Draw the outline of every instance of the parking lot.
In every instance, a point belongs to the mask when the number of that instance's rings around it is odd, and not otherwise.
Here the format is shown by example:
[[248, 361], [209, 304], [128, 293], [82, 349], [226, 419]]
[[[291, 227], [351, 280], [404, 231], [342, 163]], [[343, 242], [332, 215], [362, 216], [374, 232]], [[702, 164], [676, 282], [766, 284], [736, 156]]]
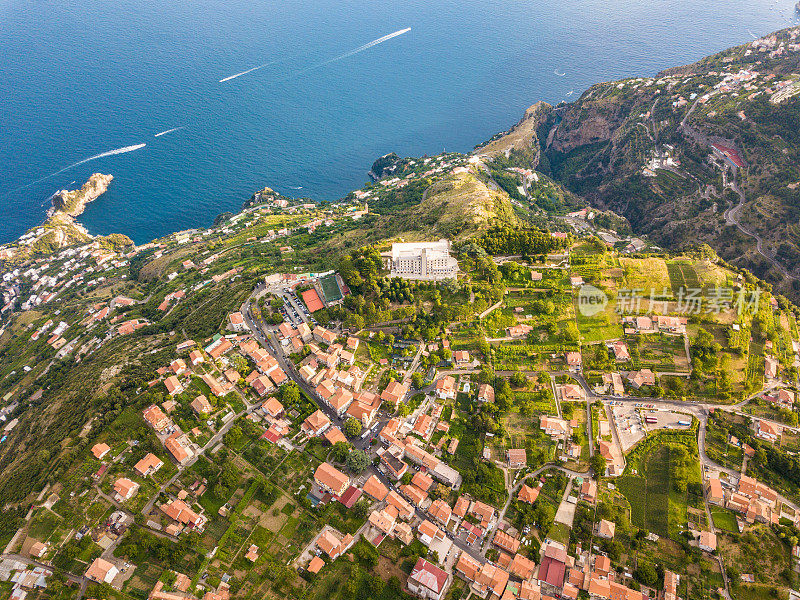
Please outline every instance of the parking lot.
[[276, 294], [285, 302], [281, 310], [283, 316], [295, 326], [299, 325], [304, 322], [310, 323], [312, 328], [317, 322], [311, 317], [306, 308], [294, 292], [290, 290], [285, 290]]
[[637, 407], [628, 403], [614, 403], [612, 410], [613, 416], [618, 433], [623, 452], [626, 452], [638, 442], [645, 437], [645, 433], [642, 418]]
[[691, 425], [691, 417], [688, 415], [669, 410], [659, 410], [655, 411], [647, 411], [643, 413], [643, 417], [644, 425], [648, 432], [660, 429], [688, 429]]
[[656, 409], [651, 405], [614, 402], [612, 409], [622, 448], [626, 452], [649, 433], [658, 429], [688, 429], [691, 425], [691, 416], [670, 410]]

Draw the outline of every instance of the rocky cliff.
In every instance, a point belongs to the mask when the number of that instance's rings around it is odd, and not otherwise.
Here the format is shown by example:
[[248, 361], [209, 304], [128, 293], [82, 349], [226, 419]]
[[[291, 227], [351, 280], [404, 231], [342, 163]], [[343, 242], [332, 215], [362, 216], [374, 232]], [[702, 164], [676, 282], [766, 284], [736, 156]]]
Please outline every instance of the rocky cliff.
[[640, 77], [593, 85], [575, 102], [543, 110], [537, 120], [539, 155], [529, 166], [543, 172], [595, 205], [625, 215], [637, 233], [645, 234], [671, 250], [707, 242], [725, 259], [750, 270], [794, 297], [800, 296], [800, 122], [800, 28], [779, 31], [686, 66], [673, 68], [651, 77]]
[[85, 184], [78, 190], [62, 190], [56, 193], [52, 200], [54, 211], [64, 213], [72, 217], [76, 217], [83, 213], [87, 204], [93, 201], [107, 191], [109, 185], [113, 179], [113, 176], [109, 174], [94, 173], [89, 178]]

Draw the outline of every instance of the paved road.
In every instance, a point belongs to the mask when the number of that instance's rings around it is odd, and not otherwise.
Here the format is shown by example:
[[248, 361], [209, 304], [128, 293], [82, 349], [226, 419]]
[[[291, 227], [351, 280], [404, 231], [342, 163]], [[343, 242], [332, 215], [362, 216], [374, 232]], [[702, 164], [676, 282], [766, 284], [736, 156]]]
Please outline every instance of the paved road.
[[572, 477], [586, 477], [587, 473], [583, 473], [571, 470], [556, 464], [547, 464], [534, 471], [524, 476], [508, 490], [508, 497], [502, 509], [499, 511], [497, 520], [494, 526], [487, 533], [485, 539], [485, 546], [483, 550], [484, 555], [491, 546], [491, 542], [498, 527], [504, 518], [507, 511], [512, 501], [523, 484], [529, 479], [536, 478], [544, 472], [548, 470], [558, 470]]
[[[591, 404], [594, 399], [599, 399], [604, 402], [647, 403], [657, 407], [674, 409], [694, 415], [699, 420], [698, 439], [698, 450], [701, 463], [704, 469], [712, 469], [725, 472], [736, 478], [740, 473], [717, 464], [708, 457], [705, 446], [705, 441], [709, 410], [711, 408], [735, 412], [750, 401], [750, 398], [735, 404], [724, 406], [707, 403], [695, 403], [659, 398], [640, 397], [634, 398], [596, 395], [580, 373], [570, 373], [571, 377], [581, 385], [586, 393], [587, 411], [587, 425], [590, 453], [594, 455], [594, 447], [591, 433]], [[272, 354], [287, 374], [317, 405], [328, 417], [331, 421], [341, 427], [343, 422], [335, 413], [298, 374], [292, 362], [287, 360], [274, 332], [256, 323], [250, 310], [250, 298], [242, 306], [241, 310], [247, 325], [256, 339]], [[513, 486], [507, 481], [508, 498], [499, 513], [495, 524], [486, 534], [480, 551], [469, 545], [464, 541], [447, 531], [448, 536], [458, 548], [481, 562], [486, 562], [485, 554], [491, 546], [491, 542], [512, 501], [522, 484], [529, 479], [538, 477], [542, 472], [552, 469], [561, 471], [572, 477], [585, 477], [587, 473], [580, 473], [558, 465], [548, 464], [523, 477]], [[380, 480], [390, 489], [398, 489], [380, 470], [370, 467]], [[371, 435], [355, 440], [355, 445], [367, 451], [369, 447]], [[416, 516], [421, 520], [429, 519], [433, 521], [427, 512], [415, 507]], [[800, 508], [786, 498], [780, 497], [781, 501], [796, 510]], [[728, 581], [721, 558], [718, 558], [727, 589]], [[615, 428], [611, 428], [619, 448], [619, 441]], [[709, 523], [714, 526], [709, 514]], [[727, 600], [731, 596], [726, 592]]]
[[756, 240], [756, 249], [758, 253], [780, 272], [783, 277], [793, 280], [798, 279], [789, 273], [785, 267], [776, 261], [774, 257], [763, 249], [764, 244], [761, 237], [744, 226], [740, 223], [742, 209], [746, 199], [743, 191], [738, 183], [735, 182], [735, 174], [729, 184], [729, 188], [733, 190], [739, 197], [739, 203], [735, 206], [728, 209], [724, 212], [725, 223], [734, 225], [744, 234]]
[[185, 463], [177, 465], [177, 471], [174, 476], [162, 484], [154, 495], [142, 509], [142, 514], [148, 516], [160, 494], [164, 492], [169, 486], [177, 480], [185, 469], [191, 466], [207, 451], [215, 447], [221, 441], [224, 436], [241, 416], [252, 413], [255, 409], [255, 404], [236, 414], [226, 422], [214, 436], [199, 450], [195, 456]]
[[[293, 363], [288, 360], [278, 339], [273, 330], [257, 322], [254, 318], [251, 311], [251, 296], [240, 308], [246, 324], [254, 338], [273, 356], [290, 379], [295, 382], [298, 386], [317, 406], [328, 418], [333, 424], [342, 429], [345, 419], [340, 418], [338, 414], [316, 393], [315, 388], [308, 384], [299, 374]], [[351, 441], [356, 448], [366, 450], [370, 447], [371, 436], [357, 438]], [[371, 430], [378, 431], [390, 418], [385, 415], [380, 415], [376, 423], [372, 425]]]
[[[728, 208], [724, 213], [725, 222], [729, 225], [735, 225], [742, 233], [756, 240], [756, 251], [785, 277], [794, 280], [798, 279], [789, 274], [786, 269], [771, 256], [763, 250], [763, 241], [760, 236], [741, 225], [740, 220], [742, 208], [745, 202], [745, 194], [735, 180], [736, 175], [734, 171], [733, 176], [727, 186], [739, 196], [739, 202], [736, 206]], [[691, 138], [703, 145], [710, 145], [712, 140], [708, 136], [686, 123], [701, 100], [698, 98], [689, 110], [678, 127], [678, 131]], [[727, 181], [727, 169], [723, 169], [724, 185]], [[716, 89], [708, 95], [712, 96], [717, 93]]]
[[[179, 541], [177, 537], [166, 533], [160, 530], [144, 525], [139, 525], [135, 523], [134, 514], [114, 498], [104, 493], [97, 483], [94, 487], [99, 496], [116, 507], [120, 511], [126, 514], [132, 520], [133, 526], [138, 526], [148, 530], [153, 535], [176, 542]], [[120, 535], [102, 554], [103, 557], [111, 556], [122, 538]]]
[[[0, 554], [0, 558], [5, 559], [12, 559], [32, 567], [40, 567], [48, 570], [52, 572], [56, 570], [52, 565], [43, 562], [37, 561], [29, 557], [13, 553]], [[79, 593], [76, 599], [80, 600], [84, 594], [89, 580], [83, 575], [78, 575], [58, 569], [63, 574], [70, 583], [77, 583], [80, 587]]]

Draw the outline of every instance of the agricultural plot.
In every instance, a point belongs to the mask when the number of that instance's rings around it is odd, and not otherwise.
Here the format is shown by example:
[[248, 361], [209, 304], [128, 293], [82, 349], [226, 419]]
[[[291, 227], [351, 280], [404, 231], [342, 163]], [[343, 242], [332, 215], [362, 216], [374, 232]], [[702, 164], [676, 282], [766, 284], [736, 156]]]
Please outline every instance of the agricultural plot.
[[604, 310], [597, 314], [589, 316], [582, 314], [576, 305], [576, 322], [583, 342], [588, 343], [617, 339], [623, 336], [623, 331], [619, 315], [616, 311], [616, 305], [613, 301], [608, 303]]
[[736, 280], [728, 271], [708, 260], [694, 261], [692, 266], [700, 282], [703, 287], [715, 286], [726, 287], [732, 287]]
[[715, 527], [732, 533], [738, 533], [738, 528], [735, 515], [729, 510], [719, 507], [713, 507], [711, 510], [711, 514]]
[[535, 347], [522, 342], [509, 342], [505, 341], [495, 343], [494, 364], [495, 370], [501, 371], [514, 370], [518, 368], [521, 370], [540, 370], [542, 364], [536, 351]]
[[628, 289], [639, 289], [648, 291], [652, 288], [658, 291], [665, 289], [671, 289], [671, 282], [666, 262], [662, 258], [651, 257], [640, 259], [621, 257], [620, 261], [624, 274], [624, 286]]
[[520, 406], [524, 405], [529, 414], [541, 414], [556, 415], [557, 411], [556, 404], [549, 386], [540, 391], [532, 391], [526, 390], [513, 392], [515, 405]]
[[716, 427], [711, 425], [707, 428], [706, 439], [706, 451], [711, 460], [725, 467], [740, 470], [744, 454], [742, 449], [729, 443], [726, 434]]
[[689, 261], [677, 260], [671, 260], [666, 263], [672, 290], [674, 295], [678, 296], [682, 289], [684, 296], [690, 290], [701, 289], [701, 284], [697, 274], [692, 265]]
[[693, 192], [695, 184], [691, 179], [683, 175], [664, 169], [657, 169], [656, 173], [655, 184], [666, 196], [671, 197], [682, 196]]
[[550, 438], [543, 434], [538, 428], [535, 417], [527, 417], [518, 413], [511, 412], [504, 420], [504, 425], [507, 432], [505, 436], [492, 438], [491, 450], [493, 458], [504, 461], [506, 450], [513, 448], [528, 448], [533, 447], [543, 450], [545, 455], [545, 460], [553, 460], [555, 453], [555, 445]]
[[686, 356], [684, 342], [682, 337], [670, 336], [657, 334], [653, 335], [628, 337], [630, 348], [637, 348], [639, 357], [633, 360], [634, 368], [649, 368], [656, 372], [671, 372], [688, 373], [688, 360]]
[[645, 474], [629, 475], [618, 478], [617, 485], [631, 505], [631, 521], [637, 526], [662, 536], [667, 536], [681, 524], [686, 523], [688, 493], [675, 492], [670, 479], [670, 448], [665, 445], [659, 445], [642, 461], [645, 466]]

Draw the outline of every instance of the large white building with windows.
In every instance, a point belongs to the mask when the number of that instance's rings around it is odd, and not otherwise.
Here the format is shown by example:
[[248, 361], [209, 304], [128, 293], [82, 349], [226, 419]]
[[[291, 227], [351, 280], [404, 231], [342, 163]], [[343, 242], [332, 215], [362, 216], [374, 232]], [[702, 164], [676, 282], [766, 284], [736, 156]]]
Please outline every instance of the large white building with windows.
[[435, 242], [392, 243], [391, 257], [387, 261], [391, 276], [409, 279], [432, 280], [441, 280], [456, 277], [458, 272], [458, 264], [456, 259], [450, 255], [450, 242], [446, 238]]

